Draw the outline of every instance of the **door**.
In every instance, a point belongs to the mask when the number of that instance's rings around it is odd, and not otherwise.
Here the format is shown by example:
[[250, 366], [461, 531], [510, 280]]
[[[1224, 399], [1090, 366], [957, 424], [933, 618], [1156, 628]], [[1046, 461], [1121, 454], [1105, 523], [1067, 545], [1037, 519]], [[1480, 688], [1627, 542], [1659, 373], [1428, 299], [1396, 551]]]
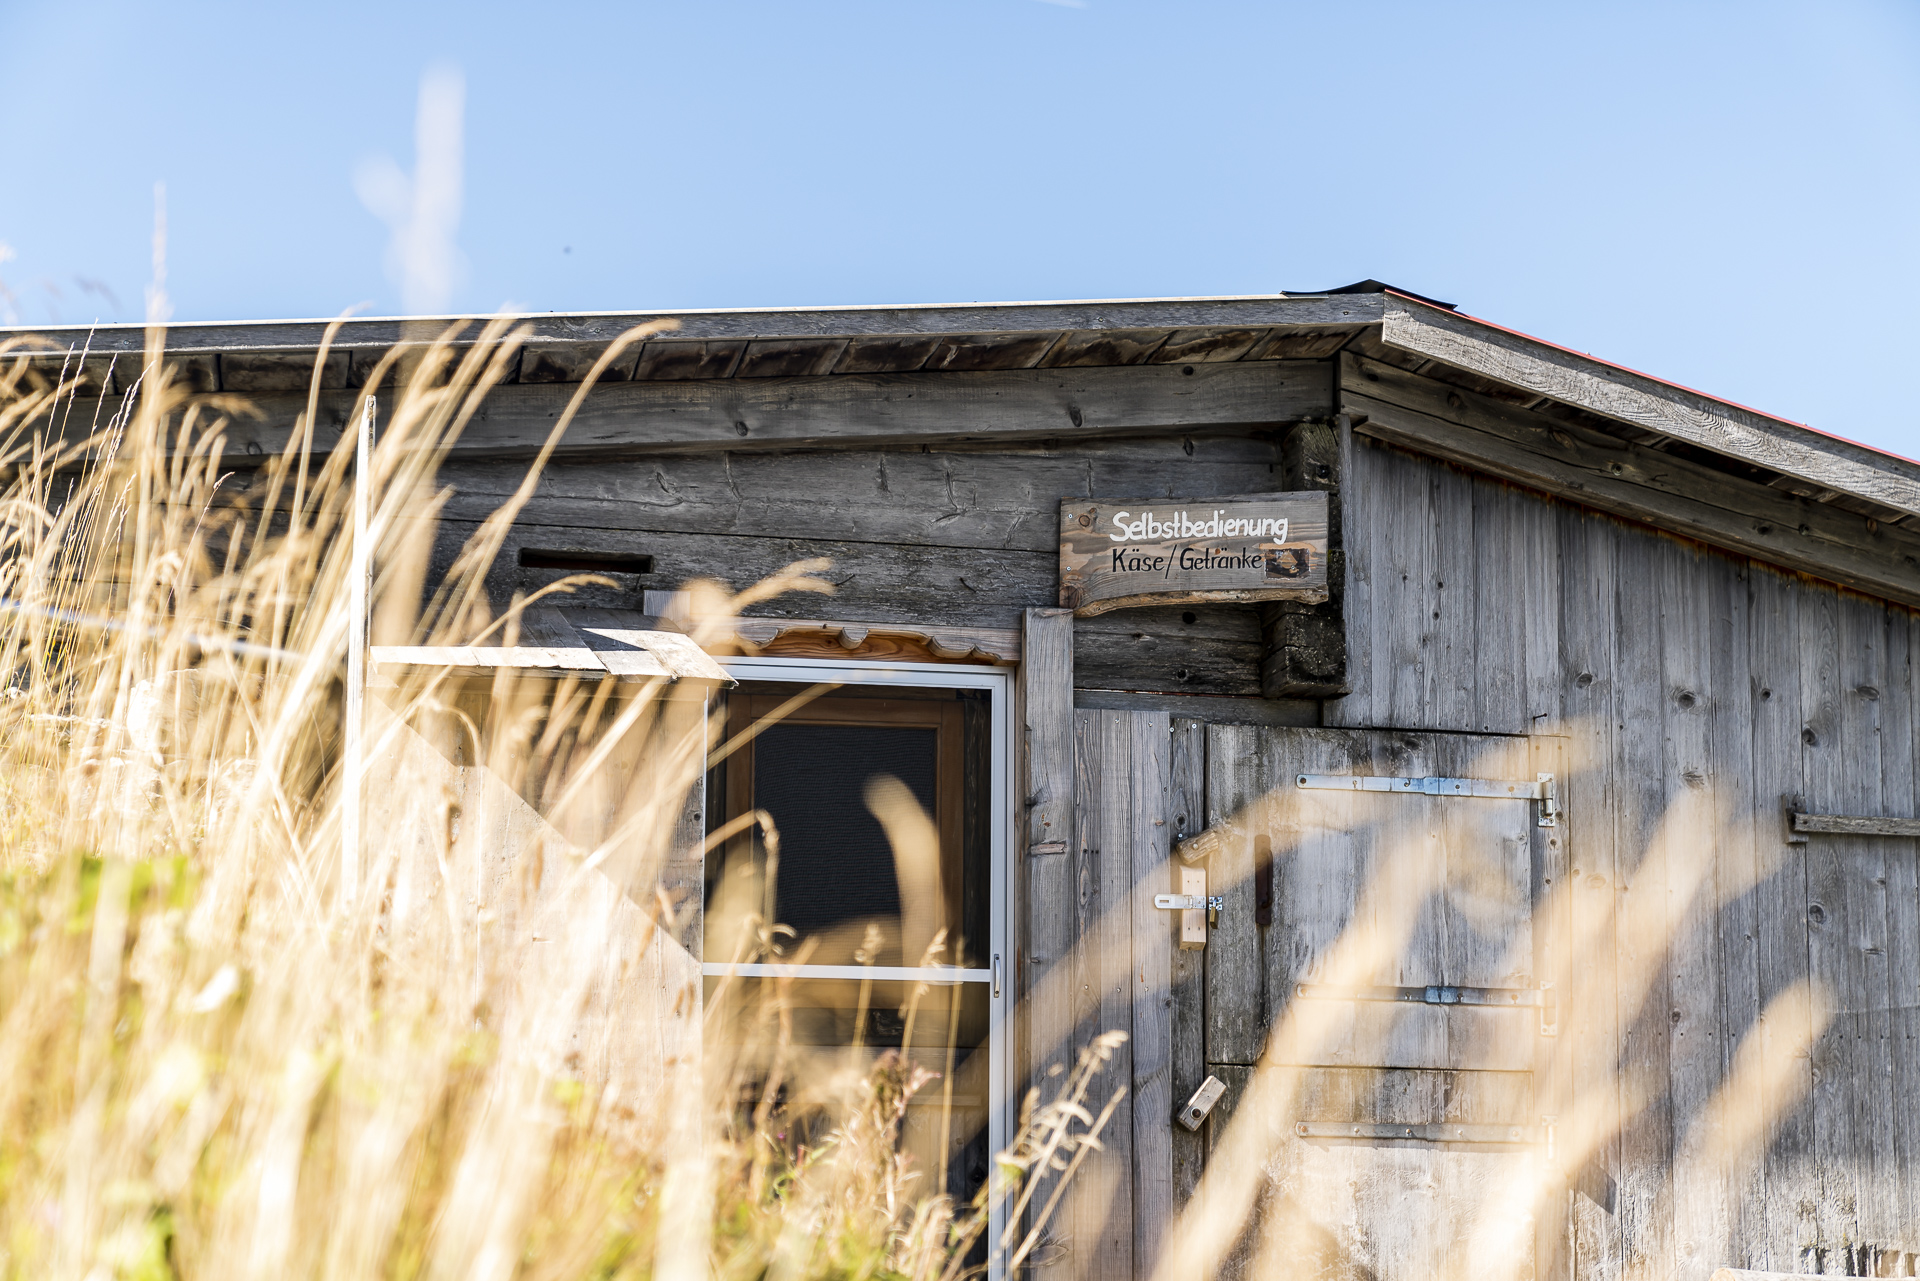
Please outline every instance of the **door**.
[[923, 1080], [904, 1106], [899, 1142], [928, 1186], [968, 1202], [986, 1179], [998, 1127], [997, 1008], [1003, 971], [997, 864], [1004, 852], [1004, 675], [862, 663], [839, 665], [768, 659], [729, 664], [740, 683], [725, 695], [726, 749], [714, 772], [705, 945], [709, 1087], [733, 1092], [742, 1107], [778, 1106], [784, 1130], [801, 1141], [843, 1119], [849, 1073], [865, 1076], [884, 1058]]
[[[1557, 931], [1542, 910], [1562, 844], [1536, 791], [1536, 774], [1553, 770], [1546, 740], [1424, 733], [1212, 726], [1207, 733], [1207, 811], [1215, 839], [1202, 843], [1212, 892], [1224, 900], [1205, 950], [1206, 1069], [1229, 1087], [1207, 1123], [1208, 1197], [1219, 1197], [1224, 1222], [1248, 1224], [1228, 1250], [1224, 1275], [1302, 1275], [1383, 1280], [1435, 1276], [1475, 1259], [1474, 1275], [1536, 1276], [1536, 1194], [1545, 1175], [1552, 1106], [1544, 1087], [1543, 1042], [1558, 1030], [1549, 968]], [[1355, 779], [1379, 779], [1388, 790], [1355, 790]]]

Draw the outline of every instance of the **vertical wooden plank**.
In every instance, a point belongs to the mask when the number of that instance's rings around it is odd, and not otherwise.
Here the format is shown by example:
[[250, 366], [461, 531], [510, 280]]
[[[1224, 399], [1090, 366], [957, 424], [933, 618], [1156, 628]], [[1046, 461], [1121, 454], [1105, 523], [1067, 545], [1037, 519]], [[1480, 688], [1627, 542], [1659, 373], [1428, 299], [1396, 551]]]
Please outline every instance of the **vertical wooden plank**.
[[[1893, 1072], [1890, 1088], [1893, 1101], [1892, 1141], [1900, 1177], [1896, 1204], [1901, 1223], [1920, 1224], [1920, 840], [1888, 841], [1887, 859], [1889, 1031]], [[1883, 739], [1883, 794], [1888, 813], [1910, 816], [1920, 813], [1920, 711], [1915, 666], [1920, 654], [1920, 635], [1912, 610], [1888, 606], [1887, 699]]]
[[[1046, 1091], [1049, 1070], [1072, 1065], [1080, 1011], [1072, 971], [1078, 938], [1078, 843], [1075, 832], [1075, 775], [1072, 655], [1074, 618], [1068, 609], [1028, 609], [1024, 615], [1022, 660], [1018, 689], [1023, 813], [1017, 826], [1025, 845], [1017, 854], [1024, 911], [1015, 914], [1014, 964], [1024, 1017], [1018, 1021], [1020, 1076], [1026, 1087]], [[1051, 1249], [1042, 1252], [1033, 1272], [1044, 1281], [1063, 1281], [1076, 1275], [1071, 1254]], [[1053, 1240], [1072, 1233], [1071, 1209], [1047, 1230]]]
[[1064, 609], [1030, 609], [1025, 612], [1020, 687], [1024, 782], [1024, 850], [1020, 851], [1026, 900], [1026, 936], [1015, 950], [1027, 1008], [1026, 1035], [1030, 1076], [1036, 1080], [1052, 1064], [1061, 1062], [1077, 1022], [1066, 984], [1041, 982], [1051, 967], [1067, 959], [1076, 941], [1074, 865], [1075, 772], [1073, 690], [1073, 615]]
[[1374, 526], [1378, 503], [1374, 491], [1377, 485], [1381, 450], [1346, 428], [1341, 431], [1341, 545], [1346, 574], [1342, 607], [1348, 652], [1348, 671], [1352, 692], [1323, 705], [1326, 724], [1374, 724], [1374, 706], [1379, 687], [1375, 662], [1376, 638], [1375, 581], [1378, 557]]
[[[1833, 837], [1842, 894], [1848, 985], [1840, 999], [1845, 1022], [1834, 1030], [1846, 1048], [1847, 1119], [1853, 1136], [1847, 1155], [1859, 1197], [1857, 1241], [1886, 1244], [1902, 1237], [1908, 1225], [1899, 1221], [1893, 1147], [1892, 1076], [1888, 974], [1888, 841], [1883, 837]], [[1845, 813], [1878, 814], [1889, 813], [1883, 793], [1883, 714], [1887, 699], [1887, 613], [1884, 604], [1848, 593], [1837, 594], [1839, 631], [1838, 708], [1838, 748]]]
[[1655, 590], [1660, 610], [1660, 709], [1663, 741], [1667, 910], [1675, 926], [1664, 967], [1670, 1012], [1653, 1010], [1654, 1021], [1669, 1023], [1667, 1091], [1674, 1137], [1669, 1170], [1673, 1223], [1668, 1255], [1655, 1269], [1684, 1268], [1689, 1260], [1727, 1259], [1734, 1243], [1721, 1156], [1701, 1123], [1722, 1080], [1725, 1066], [1720, 1016], [1724, 1008], [1713, 869], [1721, 833], [1700, 801], [1712, 792], [1719, 782], [1712, 752], [1712, 592], [1723, 562], [1670, 539], [1654, 540]]
[[[1711, 610], [1708, 640], [1710, 660], [1709, 715], [1712, 789], [1733, 823], [1718, 835], [1712, 889], [1718, 906], [1720, 1006], [1716, 1017], [1723, 1079], [1731, 1069], [1746, 1037], [1761, 1034], [1758, 889], [1763, 877], [1762, 853], [1756, 842], [1778, 837], [1771, 813], [1777, 802], [1757, 803], [1753, 770], [1754, 681], [1750, 643], [1752, 625], [1748, 565], [1714, 558], [1712, 583], [1704, 594]], [[1742, 1267], [1766, 1269], [1766, 1216], [1763, 1153], [1757, 1151], [1724, 1172], [1733, 1246], [1725, 1257]], [[1728, 1102], [1749, 1123], [1764, 1124], [1764, 1101], [1757, 1090]]]
[[[1391, 725], [1469, 731], [1477, 729], [1475, 688], [1478, 682], [1475, 639], [1476, 585], [1482, 567], [1474, 554], [1462, 555], [1460, 550], [1476, 548], [1474, 489], [1472, 477], [1449, 466], [1422, 460], [1421, 465], [1428, 475], [1430, 516], [1421, 532], [1427, 599], [1431, 601], [1430, 639], [1425, 648], [1427, 702], [1396, 707]], [[1518, 656], [1510, 652], [1507, 664]]]
[[[1177, 1111], [1206, 1078], [1205, 950], [1174, 950], [1172, 957], [1171, 1000], [1171, 1103]], [[1205, 762], [1206, 725], [1196, 720], [1178, 719], [1170, 727], [1167, 809], [1168, 821], [1176, 840], [1205, 829]], [[1205, 1158], [1204, 1135], [1174, 1124], [1171, 1128], [1172, 1192], [1175, 1212], [1187, 1204], [1203, 1172]], [[1209, 868], [1209, 893], [1213, 892], [1212, 874]]]
[[1616, 749], [1616, 846], [1622, 873], [1615, 938], [1621, 979], [1621, 1091], [1626, 1098], [1647, 1100], [1643, 1109], [1621, 1132], [1617, 1203], [1623, 1248], [1629, 1265], [1638, 1259], [1656, 1273], [1664, 1271], [1664, 1254], [1671, 1239], [1670, 1161], [1674, 1143], [1669, 1093], [1672, 998], [1664, 959], [1668, 943], [1668, 869], [1664, 845], [1657, 840], [1667, 801], [1661, 654], [1664, 597], [1656, 594], [1660, 539], [1649, 532], [1625, 528], [1618, 536], [1617, 593], [1616, 714], [1623, 729]]
[[1561, 797], [1570, 815], [1571, 932], [1579, 953], [1570, 957], [1571, 972], [1562, 1007], [1573, 1095], [1595, 1108], [1592, 1123], [1598, 1136], [1574, 1173], [1573, 1248], [1575, 1276], [1616, 1276], [1624, 1266], [1617, 1209], [1620, 1109], [1616, 1065], [1620, 1049], [1620, 1013], [1614, 927], [1625, 872], [1617, 855], [1619, 794], [1615, 760], [1622, 727], [1618, 713], [1616, 581], [1619, 527], [1609, 520], [1569, 508], [1560, 510], [1558, 522], [1563, 569], [1560, 632], [1562, 688], [1568, 759]]
[[1517, 508], [1530, 500], [1498, 481], [1477, 477], [1471, 479], [1473, 569], [1471, 642], [1453, 661], [1465, 665], [1472, 705], [1470, 728], [1481, 732], [1517, 734], [1529, 729], [1526, 699], [1528, 688], [1526, 622], [1521, 585], [1526, 577], [1524, 559], [1531, 550], [1523, 538], [1526, 526]]
[[[1554, 828], [1533, 827], [1534, 913], [1532, 936], [1535, 979], [1552, 985], [1556, 1036], [1534, 1035], [1534, 1102], [1543, 1123], [1565, 1128], [1578, 1099], [1573, 1090], [1567, 1001], [1573, 985], [1570, 952], [1572, 917], [1570, 838], [1577, 816], [1563, 808]], [[1568, 1173], [1562, 1162], [1547, 1169], [1538, 1202], [1535, 1237], [1536, 1281], [1571, 1281], [1575, 1261], [1572, 1210]], [[1568, 740], [1558, 735], [1536, 734], [1527, 743], [1532, 774], [1551, 773], [1564, 790], [1568, 771]]]
[[[1518, 565], [1523, 553], [1516, 507], [1533, 500], [1440, 463], [1359, 442], [1352, 447], [1349, 480], [1343, 483], [1343, 533], [1348, 569], [1345, 611], [1354, 694], [1327, 703], [1323, 716], [1328, 725], [1522, 733], [1528, 717], [1524, 687], [1525, 623], [1519, 616]], [[1489, 645], [1475, 640], [1481, 623], [1495, 630]], [[1484, 540], [1475, 531], [1483, 511], [1490, 525]]]
[[[1209, 868], [1210, 892], [1226, 900], [1206, 950], [1206, 1056], [1208, 1063], [1256, 1063], [1263, 1047], [1266, 1018], [1262, 940], [1254, 921], [1253, 842], [1250, 832], [1235, 829], [1214, 846]], [[1221, 828], [1261, 793], [1261, 732], [1246, 726], [1210, 725], [1206, 731], [1207, 806], [1208, 828]]]
[[[1817, 1245], [1828, 1250], [1858, 1237], [1860, 1195], [1851, 1156], [1859, 1146], [1849, 1105], [1852, 1027], [1845, 1016], [1854, 974], [1847, 935], [1845, 847], [1839, 839], [1811, 840], [1797, 848], [1806, 864], [1809, 967], [1816, 991], [1816, 1008], [1831, 1020], [1814, 1050], [1812, 1098], [1819, 1195], [1816, 1210]], [[1803, 762], [1808, 807], [1824, 812], [1843, 811], [1850, 789], [1841, 748], [1840, 633], [1838, 594], [1828, 588], [1806, 587], [1801, 591], [1799, 641]]]
[[1434, 708], [1433, 637], [1440, 616], [1430, 591], [1433, 562], [1432, 464], [1383, 450], [1384, 468], [1375, 502], [1375, 640], [1374, 663], [1376, 684], [1373, 724], [1383, 726], [1425, 727]]
[[1132, 1221], [1134, 1274], [1143, 1281], [1151, 1276], [1174, 1205], [1173, 1160], [1173, 979], [1177, 914], [1154, 907], [1154, 894], [1174, 892], [1170, 860], [1174, 829], [1169, 809], [1171, 726], [1166, 713], [1135, 712], [1127, 715], [1130, 755], [1131, 961], [1129, 972], [1132, 1007]]
[[[1920, 1226], [1920, 840], [1887, 841], [1888, 955], [1892, 1081], [1892, 1132], [1895, 1166], [1899, 1173], [1897, 1216], [1900, 1223]], [[1882, 754], [1882, 784], [1887, 814], [1920, 816], [1920, 751], [1916, 750], [1915, 735], [1920, 732], [1920, 687], [1915, 670], [1920, 614], [1890, 606]]]
[[1517, 608], [1524, 630], [1525, 683], [1522, 692], [1527, 723], [1534, 732], [1561, 733], [1563, 702], [1560, 639], [1563, 585], [1559, 509], [1543, 496], [1515, 493], [1513, 497], [1517, 526]]
[[[1089, 719], [1092, 757], [1101, 776], [1097, 807], [1088, 816], [1095, 826], [1095, 892], [1090, 899], [1082, 937], [1093, 942], [1086, 966], [1096, 1000], [1094, 1033], [1117, 1031], [1133, 1036], [1133, 915], [1130, 909], [1133, 884], [1134, 815], [1131, 796], [1134, 712], [1076, 713]], [[1133, 1274], [1132, 1180], [1134, 1099], [1121, 1100], [1104, 1135], [1103, 1183], [1111, 1182], [1112, 1196], [1096, 1231], [1083, 1221], [1075, 1248], [1086, 1253], [1092, 1278], [1126, 1278]], [[1131, 1084], [1134, 1047], [1130, 1041], [1116, 1053], [1109, 1075], [1097, 1093], [1103, 1101], [1114, 1089]]]
[[[1784, 844], [1784, 807], [1804, 800], [1802, 699], [1799, 653], [1799, 610], [1804, 588], [1757, 564], [1749, 568], [1752, 711], [1752, 772], [1757, 846], [1763, 852], [1769, 872], [1755, 893], [1756, 951], [1761, 1008], [1809, 978], [1806, 862], [1799, 847]], [[1799, 1267], [1802, 1250], [1813, 1246], [1819, 1233], [1814, 1211], [1819, 1198], [1815, 1167], [1810, 1058], [1789, 1055], [1783, 1047], [1804, 1044], [1811, 1028], [1804, 1022], [1792, 1026], [1777, 1012], [1763, 1024], [1762, 1033], [1776, 1049], [1770, 1057], [1790, 1062], [1794, 1071], [1782, 1094], [1763, 1088], [1760, 1106], [1775, 1128], [1762, 1165], [1765, 1205], [1764, 1259], [1754, 1259], [1756, 1266], [1784, 1271]]]

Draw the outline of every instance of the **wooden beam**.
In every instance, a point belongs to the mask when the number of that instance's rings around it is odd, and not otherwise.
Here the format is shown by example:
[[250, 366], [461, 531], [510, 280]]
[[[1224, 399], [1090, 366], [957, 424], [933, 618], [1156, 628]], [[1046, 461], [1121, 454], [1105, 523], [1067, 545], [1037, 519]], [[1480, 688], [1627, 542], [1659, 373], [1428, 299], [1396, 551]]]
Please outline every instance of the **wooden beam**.
[[1791, 831], [1796, 834], [1812, 833], [1860, 836], [1920, 837], [1920, 818], [1795, 813], [1791, 814]]
[[1867, 518], [1804, 500], [1629, 442], [1586, 439], [1573, 428], [1383, 363], [1342, 356], [1341, 395], [1344, 411], [1365, 418], [1354, 431], [1604, 511], [1904, 604], [1920, 605], [1920, 536], [1887, 523], [1870, 529]]
[[1797, 476], [1821, 486], [1910, 513], [1920, 513], [1920, 465], [1637, 374], [1436, 308], [1394, 296], [1383, 320], [1382, 342], [1486, 377], [1765, 468]]
[[[1270, 361], [1250, 363], [693, 380], [619, 383], [594, 388], [561, 444], [565, 453], [603, 456], [610, 451], [729, 450], [1053, 438], [1276, 424], [1331, 415], [1333, 367], [1327, 362]], [[508, 385], [495, 388], [451, 452], [456, 457], [530, 457], [541, 447], [574, 388], [554, 385]], [[227, 465], [241, 465], [280, 453], [306, 396], [283, 394], [252, 398], [261, 417], [235, 416], [228, 430]], [[317, 448], [332, 448], [358, 393], [322, 394]], [[83, 399], [62, 421], [93, 423], [94, 405]]]
[[1067, 609], [1033, 608], [1023, 614], [1023, 658], [1019, 680], [1021, 791], [1015, 829], [1021, 845], [1016, 854], [1022, 897], [1012, 971], [1024, 1001], [1023, 1084], [1044, 1088], [1046, 1072], [1071, 1045], [1078, 1018], [1070, 984], [1049, 972], [1073, 962], [1077, 897], [1074, 870], [1075, 763], [1073, 689], [1073, 615]]
[[[980, 335], [1016, 332], [1163, 329], [1253, 329], [1248, 348], [1266, 327], [1328, 327], [1378, 323], [1390, 300], [1386, 295], [1263, 295], [1238, 297], [781, 309], [535, 314], [518, 317], [540, 342], [606, 342], [642, 323], [663, 319], [677, 322], [676, 336], [689, 339], [745, 339], [887, 335]], [[166, 331], [169, 353], [192, 351], [312, 350], [318, 346], [329, 320], [179, 323]], [[339, 349], [418, 342], [467, 317], [353, 319], [342, 324], [334, 345]], [[0, 327], [0, 337], [36, 335], [99, 354], [143, 349], [144, 326]]]

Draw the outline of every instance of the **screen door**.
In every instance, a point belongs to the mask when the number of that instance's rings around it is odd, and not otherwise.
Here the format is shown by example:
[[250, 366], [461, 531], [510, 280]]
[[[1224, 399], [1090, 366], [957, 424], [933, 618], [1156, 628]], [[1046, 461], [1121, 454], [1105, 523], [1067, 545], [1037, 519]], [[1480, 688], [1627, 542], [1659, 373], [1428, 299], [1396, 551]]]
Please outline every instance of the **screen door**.
[[[780, 1102], [802, 1131], [832, 1115], [832, 1094], [884, 1056], [928, 1077], [907, 1107], [900, 1143], [934, 1188], [968, 1200], [987, 1177], [994, 1145], [1003, 1141], [1000, 1005], [1002, 996], [1006, 829], [1006, 674], [931, 664], [825, 664], [802, 660], [757, 659], [728, 664], [741, 683], [726, 695], [726, 752], [709, 781], [709, 830], [738, 829], [709, 856], [704, 981], [715, 1012], [708, 1022], [707, 1062], [733, 1074], [743, 1102], [764, 1097], [775, 1037], [781, 1042]], [[769, 997], [782, 979], [776, 1028], [769, 1020]]]

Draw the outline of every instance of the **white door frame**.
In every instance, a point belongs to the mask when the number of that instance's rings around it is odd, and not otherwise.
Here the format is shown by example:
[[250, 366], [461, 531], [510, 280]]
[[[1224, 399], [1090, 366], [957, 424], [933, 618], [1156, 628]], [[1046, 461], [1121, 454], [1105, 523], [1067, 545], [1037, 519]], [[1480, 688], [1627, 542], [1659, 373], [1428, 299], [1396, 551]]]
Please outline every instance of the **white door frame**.
[[[1007, 666], [762, 657], [720, 659], [729, 676], [742, 680], [891, 687], [988, 690], [990, 696], [989, 841], [989, 967], [982, 969], [904, 967], [899, 976], [942, 982], [978, 982], [989, 986], [989, 1094], [988, 1107], [989, 1181], [995, 1177], [994, 1155], [1005, 1150], [1013, 1135], [1011, 1087], [1014, 1065], [1012, 954], [1009, 934], [1014, 880], [1011, 861], [1014, 814], [1011, 798], [1018, 794], [1012, 774], [1016, 760], [1012, 706], [1017, 668]], [[737, 967], [715, 963], [702, 965], [706, 974], [822, 971], [821, 977], [841, 977], [828, 972], [842, 967], [769, 966]], [[1000, 1281], [1004, 1272], [995, 1247], [1005, 1228], [1005, 1206], [996, 1204], [989, 1224], [990, 1281]]]

